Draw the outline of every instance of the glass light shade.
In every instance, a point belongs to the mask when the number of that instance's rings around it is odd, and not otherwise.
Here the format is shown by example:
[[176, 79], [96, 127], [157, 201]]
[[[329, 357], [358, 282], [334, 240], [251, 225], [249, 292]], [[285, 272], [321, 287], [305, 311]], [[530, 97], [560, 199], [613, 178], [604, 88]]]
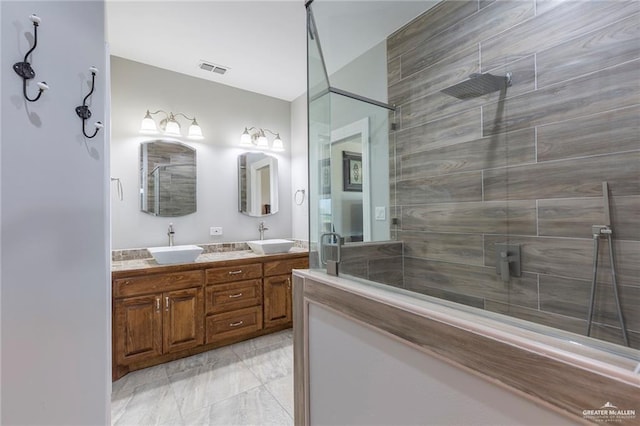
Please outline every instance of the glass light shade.
[[245, 129], [241, 136], [240, 141], [240, 145], [243, 146], [250, 146], [252, 145], [251, 140], [251, 136], [248, 131], [246, 127]]
[[284, 151], [284, 147], [283, 142], [280, 138], [279, 133], [273, 141], [272, 146], [272, 150], [275, 151]]
[[188, 130], [188, 138], [191, 139], [199, 140], [204, 139], [201, 128], [198, 124], [195, 119], [194, 119]]
[[268, 148], [268, 140], [266, 136], [265, 137], [264, 132], [261, 132], [257, 140], [257, 147], [262, 148]]
[[179, 123], [173, 119], [172, 119], [167, 120], [167, 121], [164, 133], [169, 136], [173, 136], [180, 137], [181, 135], [181, 131]]
[[142, 121], [139, 133], [152, 134], [157, 134], [158, 130], [155, 122], [148, 112], [147, 113], [143, 120]]

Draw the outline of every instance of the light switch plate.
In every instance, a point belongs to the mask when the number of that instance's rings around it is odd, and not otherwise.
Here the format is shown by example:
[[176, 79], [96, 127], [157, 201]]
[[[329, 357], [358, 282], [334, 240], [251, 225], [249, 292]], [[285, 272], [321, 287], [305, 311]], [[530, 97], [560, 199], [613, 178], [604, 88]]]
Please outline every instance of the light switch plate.
[[210, 236], [218, 236], [223, 235], [223, 231], [222, 227], [210, 227]]
[[386, 220], [386, 208], [383, 206], [378, 206], [376, 207], [375, 208], [375, 220], [382, 221]]

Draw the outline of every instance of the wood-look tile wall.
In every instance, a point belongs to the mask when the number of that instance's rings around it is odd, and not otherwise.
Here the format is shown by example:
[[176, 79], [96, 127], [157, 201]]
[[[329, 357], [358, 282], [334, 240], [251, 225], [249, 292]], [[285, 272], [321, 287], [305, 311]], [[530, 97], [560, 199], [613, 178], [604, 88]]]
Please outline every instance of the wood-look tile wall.
[[[397, 287], [403, 288], [403, 246], [401, 242], [387, 242], [351, 243], [341, 246], [341, 252], [340, 273]], [[324, 255], [328, 259], [336, 259], [335, 246], [328, 245], [325, 249]], [[314, 267], [319, 264], [316, 248], [310, 251], [310, 264]]]
[[[584, 334], [590, 293], [593, 247], [590, 225], [603, 223], [602, 181], [609, 182], [616, 268], [624, 314], [632, 345], [640, 349], [640, 1], [562, 1], [550, 0], [452, 1], [444, 1], [388, 38], [388, 100], [398, 108], [397, 130], [390, 135], [391, 211], [400, 222], [392, 228], [393, 237], [404, 242], [404, 288]], [[593, 336], [618, 343], [622, 342], [613, 296], [606, 242], [602, 239]], [[505, 90], [462, 101], [440, 92], [479, 71], [500, 75], [512, 73], [512, 85]], [[495, 243], [521, 243], [523, 276], [503, 283], [495, 272]]]

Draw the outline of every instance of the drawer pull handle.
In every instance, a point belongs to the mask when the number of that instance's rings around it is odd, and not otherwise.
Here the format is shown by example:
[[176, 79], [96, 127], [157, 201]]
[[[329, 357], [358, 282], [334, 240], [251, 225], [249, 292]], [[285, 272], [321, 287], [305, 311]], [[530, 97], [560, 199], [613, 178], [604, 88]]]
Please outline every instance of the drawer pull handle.
[[229, 295], [229, 298], [235, 298], [240, 297], [244, 294], [243, 293], [239, 293], [237, 294]]
[[160, 310], [160, 299], [158, 296], [156, 299], [156, 312], [159, 312]]
[[165, 298], [165, 310], [168, 311], [169, 311], [170, 304], [169, 299], [169, 298], [167, 295]]
[[240, 274], [244, 271], [240, 270], [235, 270], [237, 271], [229, 271], [228, 274], [231, 275], [235, 275]]
[[229, 326], [231, 327], [235, 327], [239, 326], [243, 324], [243, 321], [242, 320], [234, 323], [230, 323]]

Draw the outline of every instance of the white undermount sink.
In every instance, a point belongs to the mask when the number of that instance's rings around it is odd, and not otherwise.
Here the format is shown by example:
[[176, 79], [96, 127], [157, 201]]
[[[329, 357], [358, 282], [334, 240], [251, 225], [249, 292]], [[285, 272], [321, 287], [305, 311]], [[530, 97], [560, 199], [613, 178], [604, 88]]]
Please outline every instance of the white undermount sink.
[[254, 252], [258, 254], [266, 254], [285, 253], [289, 251], [293, 245], [293, 241], [282, 239], [269, 239], [265, 240], [261, 240], [249, 241], [247, 243]]
[[147, 249], [159, 265], [160, 264], [168, 264], [189, 263], [194, 261], [202, 252], [204, 248], [194, 245], [180, 245], [178, 246], [152, 247]]

